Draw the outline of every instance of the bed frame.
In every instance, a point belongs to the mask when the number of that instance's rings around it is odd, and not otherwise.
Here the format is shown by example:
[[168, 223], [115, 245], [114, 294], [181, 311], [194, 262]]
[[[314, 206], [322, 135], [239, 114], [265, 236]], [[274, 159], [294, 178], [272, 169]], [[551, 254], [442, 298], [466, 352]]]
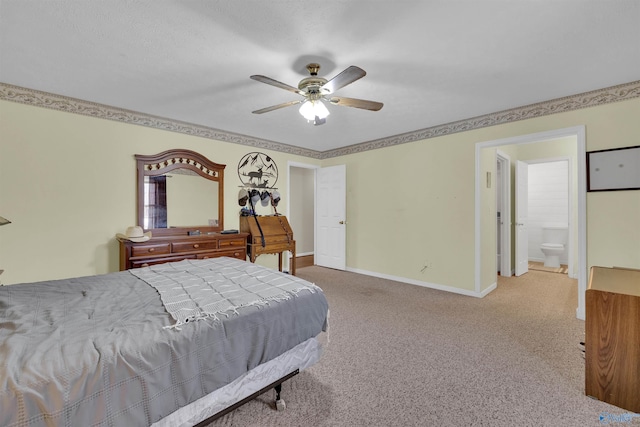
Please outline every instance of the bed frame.
[[223, 416], [254, 399], [269, 390], [274, 389], [276, 393], [275, 404], [276, 409], [279, 411], [286, 409], [286, 405], [283, 399], [281, 399], [281, 392], [282, 384], [286, 381], [299, 373], [299, 369], [296, 370], [252, 394], [223, 410], [197, 424], [193, 427], [204, 427], [208, 425], [212, 422]]

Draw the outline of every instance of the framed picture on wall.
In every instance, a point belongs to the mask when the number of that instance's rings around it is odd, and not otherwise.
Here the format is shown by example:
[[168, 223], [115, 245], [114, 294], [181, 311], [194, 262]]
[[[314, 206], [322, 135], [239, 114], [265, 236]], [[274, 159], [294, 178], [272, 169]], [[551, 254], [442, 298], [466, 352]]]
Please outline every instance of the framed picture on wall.
[[587, 191], [591, 192], [596, 191], [640, 190], [640, 146], [635, 146], [604, 150], [587, 152]]

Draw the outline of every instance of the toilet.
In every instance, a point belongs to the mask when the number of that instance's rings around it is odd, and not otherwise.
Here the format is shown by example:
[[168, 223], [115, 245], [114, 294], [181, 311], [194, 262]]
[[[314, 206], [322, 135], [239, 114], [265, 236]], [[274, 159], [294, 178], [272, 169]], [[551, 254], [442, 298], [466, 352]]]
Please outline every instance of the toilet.
[[568, 227], [550, 227], [542, 227], [542, 243], [540, 248], [544, 255], [544, 267], [560, 267], [560, 257], [564, 254], [568, 238]]

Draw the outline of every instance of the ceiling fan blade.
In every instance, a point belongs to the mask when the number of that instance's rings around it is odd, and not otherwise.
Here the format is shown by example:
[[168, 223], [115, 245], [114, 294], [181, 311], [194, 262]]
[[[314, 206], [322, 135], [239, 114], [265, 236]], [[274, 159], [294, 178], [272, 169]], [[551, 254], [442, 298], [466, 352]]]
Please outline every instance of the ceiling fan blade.
[[275, 105], [268, 107], [263, 108], [258, 110], [252, 111], [253, 114], [260, 114], [272, 111], [290, 106], [304, 102], [304, 98], [303, 100], [291, 101], [280, 104]]
[[345, 86], [352, 83], [357, 80], [365, 76], [366, 72], [362, 69], [356, 66], [350, 66], [339, 74], [323, 85], [322, 88], [328, 90], [328, 93], [332, 93]]
[[349, 107], [364, 109], [372, 111], [377, 111], [381, 109], [384, 104], [379, 102], [372, 101], [352, 98], [340, 97], [333, 97], [328, 100], [332, 103], [331, 104]]
[[277, 87], [302, 95], [303, 94], [299, 89], [265, 76], [259, 75], [251, 75], [250, 78], [257, 81], [271, 85]]

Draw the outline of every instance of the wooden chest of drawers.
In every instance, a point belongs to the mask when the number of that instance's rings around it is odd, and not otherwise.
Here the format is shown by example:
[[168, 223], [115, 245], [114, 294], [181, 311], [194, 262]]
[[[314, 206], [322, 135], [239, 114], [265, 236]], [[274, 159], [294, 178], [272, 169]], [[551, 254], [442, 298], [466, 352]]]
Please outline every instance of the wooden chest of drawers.
[[247, 233], [227, 234], [213, 233], [194, 236], [168, 236], [154, 237], [145, 242], [137, 243], [118, 238], [120, 246], [120, 270], [143, 267], [151, 265], [188, 259], [202, 259], [226, 256], [246, 260], [246, 251]]
[[585, 346], [585, 394], [635, 413], [640, 412], [640, 270], [614, 268], [592, 267], [586, 297]]

